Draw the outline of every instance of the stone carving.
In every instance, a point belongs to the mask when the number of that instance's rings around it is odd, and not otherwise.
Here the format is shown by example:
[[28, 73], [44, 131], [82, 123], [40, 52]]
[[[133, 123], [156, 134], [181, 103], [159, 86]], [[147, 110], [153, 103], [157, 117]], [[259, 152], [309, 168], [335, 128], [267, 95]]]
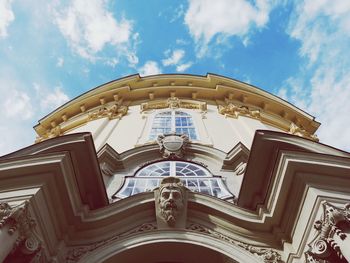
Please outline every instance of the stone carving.
[[260, 116], [260, 110], [258, 109], [253, 109], [245, 105], [241, 105], [230, 102], [229, 104], [225, 105], [219, 105], [219, 113], [230, 117], [237, 118], [241, 115], [242, 116], [248, 116], [254, 118], [259, 118]]
[[184, 187], [179, 178], [175, 177], [167, 177], [161, 180], [160, 187], [155, 190], [156, 213], [158, 228], [171, 228], [175, 227], [180, 228], [185, 228], [187, 209], [187, 189]]
[[176, 97], [168, 97], [170, 98], [159, 100], [152, 101], [154, 100], [152, 100], [141, 104], [141, 112], [148, 110], [155, 109], [162, 109], [166, 108], [175, 109], [179, 108], [194, 109], [198, 109], [202, 111], [200, 112], [204, 112], [207, 110], [207, 106], [206, 102], [203, 102], [195, 100], [188, 100], [180, 99]]
[[263, 260], [263, 262], [270, 263], [282, 263], [281, 255], [276, 251], [270, 248], [256, 247], [233, 239], [216, 231], [213, 230], [198, 224], [191, 223], [186, 227], [189, 231], [190, 230], [206, 234], [218, 239], [224, 240], [224, 241], [240, 247], [243, 248]]
[[311, 134], [304, 129], [295, 124], [296, 123], [291, 122], [289, 129], [289, 133], [297, 136], [307, 138], [315, 141], [319, 141], [319, 140], [315, 134]]
[[18, 236], [16, 240], [13, 249], [14, 253], [18, 247], [23, 254], [32, 254], [38, 252], [41, 248], [41, 242], [34, 230], [36, 223], [31, 217], [28, 210], [29, 203], [28, 201], [16, 206], [11, 206], [5, 202], [0, 202], [0, 228], [3, 228], [6, 224], [8, 227], [8, 234], [13, 235], [18, 230]]
[[236, 167], [234, 170], [234, 173], [238, 176], [243, 175], [245, 173], [246, 169], [247, 163], [243, 162], [240, 162]]
[[171, 134], [159, 135], [158, 134], [157, 141], [157, 142], [160, 148], [160, 152], [162, 153], [163, 158], [182, 158], [184, 154], [184, 152], [189, 140], [188, 136], [185, 134], [182, 135], [178, 135], [174, 133]]
[[313, 227], [317, 230], [318, 234], [314, 240], [308, 244], [309, 250], [305, 253], [306, 261], [309, 262], [349, 262], [344, 257], [339, 245], [335, 240], [336, 235], [338, 238], [338, 240], [342, 241], [348, 238], [348, 234], [344, 232], [345, 229], [349, 230], [350, 226], [350, 203], [346, 204], [343, 208], [339, 208], [327, 202], [323, 203], [323, 210], [324, 210], [322, 219], [316, 221]]
[[89, 112], [88, 116], [89, 120], [94, 120], [100, 118], [107, 117], [110, 119], [120, 118], [126, 114], [128, 109], [127, 106], [116, 104], [118, 103], [113, 103], [115, 104], [104, 106], [102, 106], [97, 109], [93, 110], [94, 111]]
[[61, 134], [62, 136], [62, 131], [60, 125], [58, 125], [52, 128], [53, 129], [48, 129], [44, 135], [36, 138], [35, 142], [37, 143], [45, 140], [60, 136]]
[[126, 232], [119, 235], [114, 236], [108, 239], [97, 242], [83, 246], [79, 246], [73, 247], [69, 249], [66, 255], [66, 262], [68, 263], [72, 263], [77, 262], [85, 255], [105, 245], [109, 244], [114, 241], [122, 238], [132, 234], [140, 233], [157, 229], [156, 225], [152, 223], [146, 223], [136, 228]]
[[[92, 110], [88, 113], [88, 121], [94, 120], [100, 118], [107, 117], [110, 119], [120, 118], [126, 114], [128, 110], [128, 107], [123, 105], [119, 105], [118, 103], [114, 103], [110, 105], [104, 105]], [[65, 128], [61, 126], [65, 121], [62, 122], [62, 123], [53, 127], [54, 128], [48, 129], [47, 128], [46, 133], [41, 136], [36, 138], [35, 142], [37, 143], [42, 141], [56, 137], [61, 136], [65, 130]], [[65, 120], [67, 120], [67, 117], [65, 117]]]
[[280, 254], [270, 248], [260, 248], [256, 247], [246, 244], [239, 242], [237, 245], [243, 248], [253, 254], [258, 256], [263, 259], [264, 262], [269, 263], [275, 263], [282, 262]]

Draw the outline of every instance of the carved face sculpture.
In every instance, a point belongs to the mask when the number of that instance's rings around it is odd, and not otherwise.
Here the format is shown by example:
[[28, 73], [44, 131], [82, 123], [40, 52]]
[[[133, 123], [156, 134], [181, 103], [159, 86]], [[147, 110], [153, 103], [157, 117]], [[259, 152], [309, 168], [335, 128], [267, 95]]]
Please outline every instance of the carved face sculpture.
[[179, 213], [183, 208], [183, 197], [182, 192], [179, 186], [175, 184], [168, 184], [161, 188], [160, 193], [160, 197], [159, 201], [160, 205], [161, 213], [162, 216], [169, 225], [174, 225], [176, 221], [176, 219]]

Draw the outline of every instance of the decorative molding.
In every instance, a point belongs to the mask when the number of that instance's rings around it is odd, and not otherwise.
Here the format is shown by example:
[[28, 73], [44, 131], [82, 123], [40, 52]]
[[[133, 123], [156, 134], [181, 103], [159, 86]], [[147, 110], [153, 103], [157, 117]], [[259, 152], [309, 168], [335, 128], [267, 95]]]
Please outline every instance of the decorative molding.
[[318, 142], [319, 140], [316, 134], [311, 134], [304, 129], [295, 124], [296, 123], [291, 122], [288, 133], [298, 136], [310, 139], [314, 141]]
[[180, 99], [176, 97], [170, 97], [167, 99], [157, 100], [155, 101], [151, 100], [147, 102], [141, 104], [141, 112], [143, 112], [147, 110], [158, 109], [170, 108], [171, 109], [181, 108], [188, 109], [196, 109], [200, 110], [204, 113], [207, 109], [207, 104], [208, 103], [195, 100], [185, 99]]
[[168, 158], [172, 159], [177, 158], [182, 158], [184, 155], [185, 149], [189, 141], [188, 135], [184, 134], [180, 135], [175, 133], [169, 133], [171, 134], [158, 135], [157, 140], [158, 146], [159, 144], [161, 155], [162, 153], [163, 158]]
[[140, 233], [157, 229], [157, 226], [153, 223], [145, 223], [131, 230], [104, 240], [93, 243], [88, 245], [82, 246], [80, 246], [70, 247], [66, 255], [66, 263], [74, 263], [79, 261], [82, 257], [91, 252], [101, 247], [109, 244], [114, 241], [122, 238], [132, 234]]
[[111, 119], [122, 118], [122, 116], [126, 115], [128, 110], [128, 107], [123, 105], [119, 105], [119, 103], [112, 103], [114, 104], [107, 105], [103, 105], [92, 110], [88, 113], [88, 119], [89, 121], [101, 118], [108, 117], [111, 121]]
[[234, 171], [236, 175], [243, 175], [245, 171], [246, 165], [248, 161], [249, 152], [248, 148], [244, 146], [244, 145], [240, 142], [232, 148], [227, 154], [223, 162], [222, 168], [223, 170], [227, 170]]
[[41, 249], [41, 242], [39, 238], [34, 229], [36, 225], [35, 220], [31, 218], [28, 208], [30, 202], [26, 201], [25, 202], [15, 206], [11, 206], [5, 202], [0, 202], [0, 228], [3, 228], [6, 224], [8, 227], [8, 234], [13, 235], [17, 230], [18, 235], [11, 253], [16, 253], [18, 248], [24, 254], [33, 254], [37, 252]]
[[339, 245], [335, 240], [335, 236], [338, 236], [338, 240], [343, 241], [348, 238], [348, 233], [345, 233], [344, 230], [348, 230], [350, 226], [350, 203], [345, 204], [343, 208], [337, 207], [327, 202], [323, 202], [323, 214], [321, 219], [315, 222], [314, 227], [318, 233], [315, 239], [314, 239], [308, 244], [309, 250], [305, 252], [306, 262], [349, 262], [344, 257]]
[[247, 244], [233, 239], [216, 231], [201, 225], [194, 223], [189, 223], [185, 229], [197, 232], [198, 232], [209, 235], [213, 237], [224, 241], [232, 244], [236, 246], [240, 247], [244, 249], [263, 260], [263, 262], [268, 263], [283, 263], [281, 256], [278, 252], [270, 248], [258, 247]]
[[103, 104], [92, 109], [86, 112], [85, 107], [83, 113], [80, 117], [72, 116], [77, 118], [69, 119], [65, 114], [62, 122], [57, 125], [55, 121], [51, 122], [51, 128], [47, 129], [43, 135], [37, 137], [35, 141], [37, 143], [49, 139], [63, 135], [65, 132], [71, 128], [72, 124], [71, 122], [76, 122], [77, 124], [72, 126], [76, 126], [79, 122], [79, 124], [83, 124], [87, 122], [101, 118], [108, 117], [109, 120], [119, 118], [119, 119], [126, 115], [128, 110], [128, 107], [124, 105], [120, 105], [120, 102], [111, 102], [113, 103]]
[[219, 113], [226, 116], [234, 118], [238, 118], [238, 116], [246, 116], [259, 119], [260, 117], [260, 109], [249, 107], [247, 105], [230, 102], [226, 105], [219, 105], [218, 108]]

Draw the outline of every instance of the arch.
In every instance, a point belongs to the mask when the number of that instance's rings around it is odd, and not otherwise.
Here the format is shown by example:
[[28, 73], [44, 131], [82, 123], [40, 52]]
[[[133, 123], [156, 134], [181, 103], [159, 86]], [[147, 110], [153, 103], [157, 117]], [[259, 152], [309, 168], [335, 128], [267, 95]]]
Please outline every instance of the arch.
[[[87, 254], [78, 261], [80, 263], [93, 263], [102, 262], [106, 263], [115, 262], [114, 260], [118, 259], [118, 262], [123, 263], [134, 262], [132, 261], [123, 261], [126, 257], [128, 255], [143, 247], [157, 251], [157, 247], [165, 245], [171, 250], [172, 248], [176, 250], [179, 246], [191, 249], [206, 251], [210, 254], [220, 255], [226, 260], [221, 262], [240, 262], [261, 263], [262, 260], [234, 244], [200, 233], [195, 232], [183, 231], [157, 230], [140, 234], [132, 235], [122, 239], [118, 239]], [[142, 255], [142, 262], [151, 263], [157, 255], [152, 254], [153, 258], [146, 258], [148, 255]], [[173, 258], [164, 258], [164, 253], [159, 253], [159, 260], [173, 260]], [[168, 256], [171, 257], [172, 253]], [[182, 253], [179, 250], [178, 253]]]

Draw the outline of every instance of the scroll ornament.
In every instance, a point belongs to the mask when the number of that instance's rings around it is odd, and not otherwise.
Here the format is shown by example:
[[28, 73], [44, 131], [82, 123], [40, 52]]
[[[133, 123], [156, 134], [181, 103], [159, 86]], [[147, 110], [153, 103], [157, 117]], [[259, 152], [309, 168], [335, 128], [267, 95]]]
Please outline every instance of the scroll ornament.
[[28, 201], [16, 206], [11, 206], [5, 202], [0, 202], [0, 229], [8, 225], [8, 229], [7, 231], [9, 235], [13, 235], [18, 230], [18, 237], [15, 242], [13, 249], [13, 252], [15, 252], [17, 248], [20, 248], [21, 252], [25, 254], [32, 254], [38, 252], [41, 248], [41, 244], [40, 240], [34, 230], [36, 223], [31, 217], [28, 210], [29, 203]]
[[350, 203], [347, 203], [343, 208], [339, 208], [327, 202], [323, 204], [324, 213], [323, 214], [323, 218], [315, 222], [314, 227], [317, 230], [318, 234], [314, 240], [308, 244], [309, 250], [305, 253], [306, 261], [309, 262], [330, 263], [333, 262], [348, 262], [344, 257], [341, 250], [339, 244], [335, 240], [335, 236], [340, 237], [336, 240], [340, 240], [342, 241], [348, 238], [348, 234], [343, 231], [350, 228]]

